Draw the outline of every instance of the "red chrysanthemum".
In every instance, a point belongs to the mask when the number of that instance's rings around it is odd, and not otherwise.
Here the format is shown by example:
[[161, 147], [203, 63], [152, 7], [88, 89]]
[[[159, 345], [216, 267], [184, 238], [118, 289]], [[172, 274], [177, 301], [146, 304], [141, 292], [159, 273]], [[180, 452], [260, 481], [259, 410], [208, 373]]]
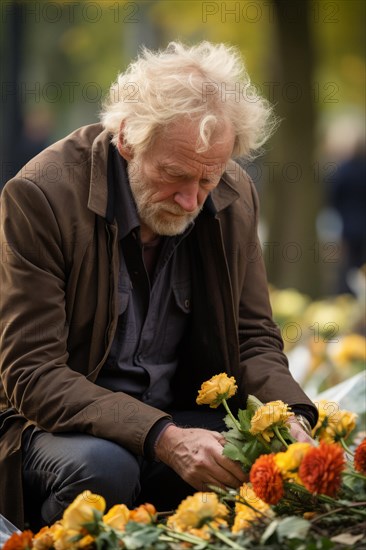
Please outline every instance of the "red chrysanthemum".
[[354, 457], [354, 466], [356, 470], [366, 475], [366, 438], [365, 438], [356, 449]]
[[258, 458], [253, 465], [250, 472], [250, 480], [256, 495], [268, 504], [276, 504], [283, 497], [284, 493], [283, 481], [280, 470], [276, 464], [274, 457], [274, 453], [267, 455], [263, 455]]
[[338, 444], [321, 442], [318, 447], [311, 447], [304, 456], [298, 471], [300, 479], [306, 488], [313, 494], [324, 494], [330, 496], [334, 496], [337, 492], [341, 483], [341, 474], [345, 465], [345, 460], [343, 450]]
[[4, 550], [27, 550], [33, 547], [32, 541], [33, 535], [32, 531], [27, 530], [19, 534], [17, 533], [13, 533], [10, 538], [6, 541], [2, 548]]

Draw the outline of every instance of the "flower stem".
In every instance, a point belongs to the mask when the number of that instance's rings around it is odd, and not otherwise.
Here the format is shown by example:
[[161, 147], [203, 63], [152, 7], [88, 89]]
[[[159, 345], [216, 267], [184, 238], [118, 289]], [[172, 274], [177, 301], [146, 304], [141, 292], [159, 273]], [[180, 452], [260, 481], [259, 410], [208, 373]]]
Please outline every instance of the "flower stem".
[[273, 426], [273, 430], [279, 440], [285, 447], [287, 449], [289, 446], [282, 436], [278, 427], [279, 426]]
[[260, 433], [256, 435], [256, 436], [259, 442], [264, 446], [267, 451], [271, 452], [271, 448], [270, 446], [266, 441], [262, 435]]
[[214, 535], [223, 542], [227, 545], [236, 550], [245, 550], [244, 546], [240, 546], [234, 541], [233, 541], [226, 536], [217, 529], [215, 529], [210, 526], [210, 528]]
[[339, 501], [333, 498], [328, 496], [329, 495], [319, 494], [313, 495], [310, 491], [301, 485], [295, 482], [287, 483], [289, 482], [285, 483], [287, 487], [294, 489], [299, 492], [315, 497], [321, 501], [330, 504], [339, 506]]
[[340, 442], [344, 450], [353, 457], [354, 457], [354, 453], [349, 447], [346, 443], [343, 438], [340, 438], [339, 442]]
[[[334, 506], [339, 507], [340, 502], [333, 498], [323, 494], [317, 494], [311, 496], [315, 496], [320, 502], [324, 502]], [[308, 494], [312, 495], [311, 494], [306, 488], [294, 482], [285, 484], [290, 488], [293, 488], [298, 491]], [[343, 505], [343, 509], [351, 509], [357, 507], [360, 503], [346, 503]], [[365, 517], [366, 517], [366, 511], [362, 510], [358, 510], [354, 512]]]
[[343, 475], [348, 475], [348, 476], [356, 478], [361, 479], [364, 481], [366, 481], [366, 476], [358, 473], [356, 472], [345, 471], [344, 473], [343, 471]]
[[233, 415], [230, 409], [227, 404], [226, 399], [223, 399], [222, 402], [228, 414], [232, 420], [239, 431], [242, 432], [242, 430], [240, 424], [236, 418]]
[[[208, 548], [212, 548], [208, 541], [206, 541], [203, 539], [187, 533], [180, 533], [170, 529], [164, 526], [160, 526], [165, 532], [166, 530], [167, 535], [170, 539], [181, 540], [185, 542], [188, 542], [194, 545], [201, 544], [205, 544], [207, 549]], [[160, 538], [164, 540], [163, 536], [162, 536], [158, 538]]]

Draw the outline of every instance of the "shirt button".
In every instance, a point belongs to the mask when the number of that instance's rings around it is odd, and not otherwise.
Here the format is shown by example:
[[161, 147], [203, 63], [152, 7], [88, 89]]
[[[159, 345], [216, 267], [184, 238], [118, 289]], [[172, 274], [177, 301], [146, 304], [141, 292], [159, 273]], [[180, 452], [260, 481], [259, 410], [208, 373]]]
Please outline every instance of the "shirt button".
[[139, 353], [136, 355], [136, 359], [138, 362], [142, 362], [143, 356], [141, 353]]
[[184, 305], [186, 309], [189, 309], [190, 305], [190, 301], [191, 300], [187, 299], [184, 301]]

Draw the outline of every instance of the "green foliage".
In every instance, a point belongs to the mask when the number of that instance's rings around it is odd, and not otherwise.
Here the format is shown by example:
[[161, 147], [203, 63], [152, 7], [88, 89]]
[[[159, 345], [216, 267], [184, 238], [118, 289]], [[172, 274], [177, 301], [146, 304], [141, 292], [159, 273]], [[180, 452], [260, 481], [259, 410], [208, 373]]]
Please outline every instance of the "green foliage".
[[126, 527], [126, 530], [123, 536], [123, 542], [126, 550], [137, 550], [141, 548], [146, 549], [152, 548], [157, 549], [156, 543], [158, 542], [161, 532], [155, 526], [149, 525], [142, 525], [138, 523], [134, 522], [129, 522]]
[[261, 434], [254, 435], [250, 432], [251, 428], [251, 421], [253, 416], [258, 409], [264, 404], [254, 396], [249, 395], [247, 401], [247, 407], [245, 410], [239, 409], [238, 414], [240, 429], [229, 414], [225, 416], [225, 423], [228, 428], [225, 434], [226, 443], [224, 447], [223, 454], [234, 461], [238, 461], [242, 464], [244, 471], [249, 472], [252, 465], [261, 454], [275, 453], [285, 449], [284, 443], [291, 443], [293, 440], [291, 436], [287, 425], [274, 425], [274, 437], [272, 437], [270, 442], [265, 441]]

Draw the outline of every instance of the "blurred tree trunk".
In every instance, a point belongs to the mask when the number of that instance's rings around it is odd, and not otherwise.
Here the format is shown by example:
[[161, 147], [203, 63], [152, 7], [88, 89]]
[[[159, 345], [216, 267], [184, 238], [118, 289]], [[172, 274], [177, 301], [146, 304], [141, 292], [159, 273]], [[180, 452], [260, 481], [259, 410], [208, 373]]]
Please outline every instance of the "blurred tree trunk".
[[2, 47], [1, 58], [1, 74], [2, 86], [1, 115], [3, 122], [1, 127], [0, 142], [1, 173], [0, 184], [0, 191], [8, 179], [14, 175], [15, 168], [19, 169], [17, 158], [17, 149], [22, 128], [23, 120], [23, 114], [20, 107], [21, 103], [20, 96], [20, 80], [21, 58], [22, 42], [24, 26], [22, 18], [22, 3], [8, 2], [1, 5], [1, 14], [2, 18], [1, 25], [2, 36], [1, 43]]
[[313, 55], [310, 22], [310, 0], [273, 0], [275, 8], [275, 15], [277, 38], [277, 54], [273, 61], [273, 81], [269, 83], [276, 113], [282, 120], [269, 153], [266, 190], [262, 201], [268, 223], [268, 232], [264, 247], [267, 269], [270, 282], [279, 287], [294, 287], [315, 297], [319, 294], [320, 285], [319, 276], [319, 262], [315, 222], [320, 200], [320, 185], [315, 176], [313, 161], [315, 110], [312, 79], [313, 67]]

